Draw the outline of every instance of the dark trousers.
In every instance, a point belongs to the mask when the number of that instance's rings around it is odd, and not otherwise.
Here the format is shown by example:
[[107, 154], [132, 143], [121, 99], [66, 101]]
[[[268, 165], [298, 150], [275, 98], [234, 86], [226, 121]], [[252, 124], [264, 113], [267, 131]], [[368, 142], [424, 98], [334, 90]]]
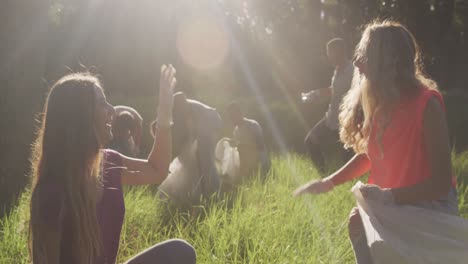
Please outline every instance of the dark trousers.
[[319, 169], [325, 169], [325, 157], [326, 149], [332, 146], [340, 145], [339, 152], [340, 158], [345, 160], [349, 160], [352, 156], [352, 152], [345, 150], [339, 142], [339, 134], [338, 130], [331, 130], [326, 124], [326, 118], [324, 117], [308, 132], [305, 138], [304, 143], [310, 158]]
[[147, 249], [130, 259], [124, 264], [196, 264], [196, 254], [194, 248], [190, 244], [183, 240], [177, 239], [172, 239], [157, 244]]

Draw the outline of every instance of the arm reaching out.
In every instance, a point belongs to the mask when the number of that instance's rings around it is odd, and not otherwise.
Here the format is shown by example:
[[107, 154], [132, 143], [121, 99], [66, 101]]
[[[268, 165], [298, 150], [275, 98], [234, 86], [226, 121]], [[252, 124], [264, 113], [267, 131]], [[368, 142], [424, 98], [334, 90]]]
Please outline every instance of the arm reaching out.
[[131, 185], [160, 184], [167, 176], [171, 159], [172, 147], [171, 142], [172, 142], [170, 129], [172, 122], [173, 90], [176, 84], [176, 80], [175, 75], [176, 71], [172, 65], [167, 66], [163, 65], [161, 69], [160, 82], [159, 97], [158, 116], [153, 147], [149, 155], [147, 160], [135, 159], [127, 157], [123, 157], [123, 164], [126, 168], [122, 175], [122, 184]]
[[366, 154], [357, 154], [346, 164], [340, 169], [336, 172], [328, 177], [320, 180], [314, 180], [300, 187], [294, 191], [293, 196], [299, 196], [306, 193], [317, 194], [325, 193], [330, 191], [336, 186], [359, 177], [366, 173], [370, 170], [370, 161]]

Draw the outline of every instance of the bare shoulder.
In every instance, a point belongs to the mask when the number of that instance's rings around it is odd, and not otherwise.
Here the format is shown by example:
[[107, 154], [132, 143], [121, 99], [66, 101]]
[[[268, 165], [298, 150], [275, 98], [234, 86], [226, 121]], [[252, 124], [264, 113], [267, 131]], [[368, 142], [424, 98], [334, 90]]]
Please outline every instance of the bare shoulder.
[[447, 137], [448, 131], [447, 123], [444, 109], [439, 100], [435, 97], [431, 97], [428, 101], [426, 106], [424, 110], [423, 119], [423, 124], [424, 134], [428, 137], [430, 137], [429, 141], [441, 141], [441, 138]]
[[430, 97], [432, 98], [429, 98], [426, 106], [424, 112], [424, 121], [428, 120], [445, 119], [445, 112], [439, 100], [435, 97]]

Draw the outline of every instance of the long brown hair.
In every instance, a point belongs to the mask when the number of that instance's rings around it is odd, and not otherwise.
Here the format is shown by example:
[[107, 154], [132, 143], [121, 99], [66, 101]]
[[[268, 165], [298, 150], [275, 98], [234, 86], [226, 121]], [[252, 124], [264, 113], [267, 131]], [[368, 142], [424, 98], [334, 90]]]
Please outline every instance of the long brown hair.
[[350, 91], [344, 98], [340, 111], [340, 137], [347, 147], [351, 147], [358, 153], [363, 153], [367, 151], [369, 137], [375, 121], [376, 127], [376, 139], [382, 155], [383, 149], [381, 142], [385, 128], [389, 125], [391, 113], [395, 105], [400, 99], [412, 96], [422, 86], [432, 89], [437, 89], [436, 83], [424, 75], [420, 50], [414, 37], [407, 28], [395, 21], [386, 20], [373, 22], [366, 26], [361, 39], [355, 50], [355, 60], [366, 65], [366, 75], [355, 72]]
[[[92, 263], [100, 252], [101, 246], [100, 232], [96, 215], [96, 205], [99, 180], [100, 148], [95, 129], [95, 89], [101, 89], [97, 78], [87, 73], [75, 73], [63, 77], [54, 84], [50, 91], [45, 104], [41, 127], [32, 151], [32, 163], [33, 185], [30, 207], [31, 216], [29, 241], [31, 258], [34, 263], [42, 264], [50, 262], [52, 258], [60, 256], [60, 246], [72, 249], [70, 263]], [[58, 198], [59, 208], [58, 219], [52, 219], [47, 215], [44, 203], [51, 186], [57, 187], [59, 192]], [[43, 228], [52, 223], [58, 223], [59, 242], [57, 247], [51, 252], [49, 243], [54, 243], [49, 228]], [[67, 239], [59, 241], [66, 225]]]

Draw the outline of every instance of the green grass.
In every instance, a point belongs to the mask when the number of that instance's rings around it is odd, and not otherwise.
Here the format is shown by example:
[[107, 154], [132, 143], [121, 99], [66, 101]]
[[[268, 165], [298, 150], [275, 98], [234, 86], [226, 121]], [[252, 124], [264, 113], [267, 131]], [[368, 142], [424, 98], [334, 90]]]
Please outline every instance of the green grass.
[[[320, 176], [307, 160], [295, 155], [275, 158], [271, 173], [265, 182], [255, 179], [243, 185], [235, 197], [214, 203], [207, 208], [198, 208], [198, 213], [186, 214], [176, 214], [169, 217], [162, 217], [164, 209], [154, 198], [154, 187], [140, 187], [127, 189], [125, 196], [126, 210], [125, 224], [122, 233], [119, 255], [119, 261], [123, 262], [136, 253], [154, 244], [169, 238], [182, 238], [193, 244], [197, 251], [198, 263], [353, 263], [353, 256], [347, 236], [347, 216], [354, 203], [353, 197], [349, 191], [352, 183], [341, 186], [331, 193], [316, 197], [308, 196], [300, 198], [293, 198], [290, 193], [302, 183]], [[0, 263], [27, 263], [27, 228], [28, 194], [24, 193], [16, 209], [0, 222]], [[468, 153], [453, 157], [455, 169], [459, 178], [460, 206], [463, 216], [468, 219], [468, 189], [463, 179], [468, 179]]]

